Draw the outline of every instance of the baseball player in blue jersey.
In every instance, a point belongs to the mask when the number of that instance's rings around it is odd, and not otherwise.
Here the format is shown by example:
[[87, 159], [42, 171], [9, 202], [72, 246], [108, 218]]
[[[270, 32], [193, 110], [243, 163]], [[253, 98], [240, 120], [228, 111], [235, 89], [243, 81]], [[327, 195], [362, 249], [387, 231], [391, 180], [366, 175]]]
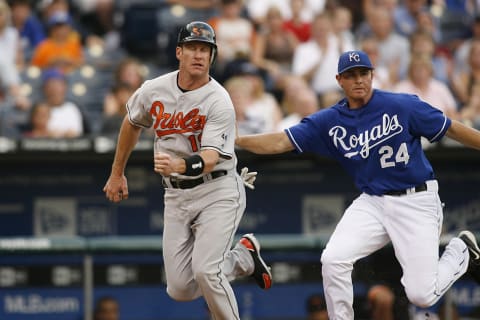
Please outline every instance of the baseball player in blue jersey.
[[394, 93], [372, 89], [372, 80], [374, 69], [367, 55], [361, 51], [344, 52], [339, 59], [337, 81], [346, 97], [330, 108], [317, 112], [305, 118], [298, 124], [282, 132], [238, 137], [235, 143], [240, 147], [258, 154], [274, 154], [292, 151], [299, 153], [308, 152], [336, 159], [353, 178], [358, 189], [362, 192], [346, 210], [331, 236], [321, 256], [324, 290], [330, 319], [343, 320], [354, 319], [353, 305], [352, 269], [356, 261], [380, 249], [391, 241], [397, 258], [403, 270], [401, 282], [410, 301], [417, 306], [426, 307], [435, 304], [455, 281], [468, 271], [476, 281], [480, 280], [480, 251], [475, 237], [471, 231], [462, 231], [447, 244], [443, 254], [439, 257], [439, 241], [443, 218], [442, 205], [438, 192], [438, 184], [431, 166], [422, 149], [421, 136], [433, 142], [439, 141], [445, 135], [469, 147], [480, 149], [480, 132], [448, 118], [442, 112], [412, 95]]

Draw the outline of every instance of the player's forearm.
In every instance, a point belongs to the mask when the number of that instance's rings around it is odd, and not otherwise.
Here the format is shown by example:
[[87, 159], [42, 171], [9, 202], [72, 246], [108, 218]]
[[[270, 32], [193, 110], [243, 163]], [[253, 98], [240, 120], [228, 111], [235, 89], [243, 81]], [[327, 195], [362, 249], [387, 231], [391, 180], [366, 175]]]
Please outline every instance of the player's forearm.
[[448, 137], [457, 141], [468, 147], [480, 150], [480, 132], [477, 130], [467, 126], [455, 120], [452, 120], [452, 123], [446, 134]]
[[112, 166], [112, 174], [119, 176], [123, 175], [127, 162], [132, 151], [137, 143], [141, 132], [141, 128], [133, 125], [129, 122], [127, 117], [124, 118], [119, 134], [116, 151], [114, 159]]
[[218, 163], [220, 157], [218, 152], [214, 150], [210, 149], [206, 149], [201, 151], [200, 155], [202, 158], [204, 162], [205, 167], [203, 172], [206, 173], [212, 172]]
[[[217, 164], [218, 164], [219, 156], [218, 152], [214, 150], [203, 150], [198, 155], [202, 158], [203, 164], [203, 168], [202, 173], [208, 173], [212, 172]], [[187, 170], [187, 158], [175, 158], [175, 157], [171, 159], [171, 163], [170, 167], [172, 172], [181, 174], [185, 174]]]
[[294, 148], [290, 141], [285, 132], [279, 132], [275, 133], [271, 133], [252, 135], [240, 136], [236, 138], [235, 142], [237, 146], [241, 148], [257, 154], [278, 154], [293, 150]]

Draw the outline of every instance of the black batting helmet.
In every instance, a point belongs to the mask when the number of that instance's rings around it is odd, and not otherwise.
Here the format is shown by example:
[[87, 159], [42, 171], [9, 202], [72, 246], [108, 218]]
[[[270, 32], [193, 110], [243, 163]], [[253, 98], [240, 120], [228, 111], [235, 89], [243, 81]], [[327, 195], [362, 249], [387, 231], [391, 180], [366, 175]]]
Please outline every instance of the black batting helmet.
[[203, 42], [208, 44], [212, 47], [212, 51], [210, 63], [213, 64], [216, 58], [217, 52], [216, 38], [214, 29], [208, 24], [204, 22], [200, 21], [193, 21], [182, 27], [178, 35], [177, 46], [190, 42]]

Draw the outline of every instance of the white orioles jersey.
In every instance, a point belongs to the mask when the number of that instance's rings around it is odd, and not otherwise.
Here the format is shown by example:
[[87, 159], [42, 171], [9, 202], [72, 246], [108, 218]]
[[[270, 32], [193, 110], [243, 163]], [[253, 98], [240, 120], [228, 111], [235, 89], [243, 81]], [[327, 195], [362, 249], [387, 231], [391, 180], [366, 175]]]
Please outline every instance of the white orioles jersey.
[[[203, 149], [215, 149], [220, 155], [220, 161], [213, 170], [231, 170], [236, 168], [237, 160], [234, 152], [235, 144], [235, 113], [233, 104], [227, 91], [213, 78], [205, 85], [197, 89], [184, 92], [178, 87], [177, 82], [178, 71], [174, 71], [151, 80], [147, 80], [130, 98], [127, 103], [128, 117], [132, 124], [146, 128], [154, 127], [155, 137], [154, 151], [167, 153], [175, 157], [185, 158], [197, 154]], [[187, 179], [196, 177], [178, 176]]]

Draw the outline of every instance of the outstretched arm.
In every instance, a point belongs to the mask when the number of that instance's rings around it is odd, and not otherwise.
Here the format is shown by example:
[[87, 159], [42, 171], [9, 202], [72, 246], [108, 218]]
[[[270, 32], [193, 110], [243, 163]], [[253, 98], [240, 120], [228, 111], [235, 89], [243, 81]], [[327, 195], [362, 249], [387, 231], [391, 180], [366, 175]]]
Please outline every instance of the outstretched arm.
[[480, 150], [480, 131], [467, 126], [456, 120], [452, 120], [452, 123], [450, 127], [447, 131], [446, 136], [459, 142], [468, 147]]
[[125, 168], [130, 155], [137, 142], [141, 132], [141, 128], [131, 124], [126, 116], [124, 119], [119, 133], [116, 151], [110, 175], [103, 190], [110, 201], [117, 202], [128, 198], [128, 191], [127, 180], [124, 174]]
[[283, 153], [294, 150], [294, 147], [290, 140], [285, 132], [278, 132], [276, 133], [271, 133], [252, 135], [240, 136], [236, 138], [235, 142], [237, 146], [241, 148], [257, 154], [278, 154]]

